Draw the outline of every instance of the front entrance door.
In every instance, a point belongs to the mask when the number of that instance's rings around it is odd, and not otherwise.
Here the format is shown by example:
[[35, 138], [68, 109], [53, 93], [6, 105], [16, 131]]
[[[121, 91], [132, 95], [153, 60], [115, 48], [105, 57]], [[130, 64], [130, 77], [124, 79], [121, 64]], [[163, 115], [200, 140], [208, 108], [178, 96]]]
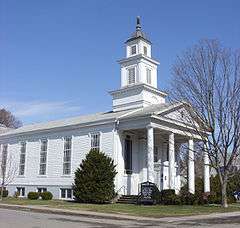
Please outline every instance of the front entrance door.
[[127, 135], [125, 139], [124, 154], [124, 163], [125, 173], [127, 174], [126, 178], [127, 194], [130, 195], [132, 191], [132, 141], [131, 136]]

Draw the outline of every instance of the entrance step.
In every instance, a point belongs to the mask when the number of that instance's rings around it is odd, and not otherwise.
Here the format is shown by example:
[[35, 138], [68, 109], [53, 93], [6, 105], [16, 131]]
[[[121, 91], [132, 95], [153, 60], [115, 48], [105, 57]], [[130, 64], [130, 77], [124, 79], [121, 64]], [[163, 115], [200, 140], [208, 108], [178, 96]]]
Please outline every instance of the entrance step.
[[136, 195], [122, 195], [118, 200], [116, 203], [129, 204], [136, 204], [137, 202], [137, 200], [138, 196]]

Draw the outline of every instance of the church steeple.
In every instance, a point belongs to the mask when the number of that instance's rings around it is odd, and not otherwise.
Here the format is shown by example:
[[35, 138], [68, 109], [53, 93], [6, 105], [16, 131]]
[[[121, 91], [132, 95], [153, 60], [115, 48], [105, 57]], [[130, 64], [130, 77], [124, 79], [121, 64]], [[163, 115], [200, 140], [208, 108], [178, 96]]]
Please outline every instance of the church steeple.
[[121, 87], [129, 86], [130, 85], [142, 83], [147, 84], [153, 87], [157, 88], [157, 69], [158, 61], [151, 59], [151, 42], [147, 38], [145, 34], [142, 30], [142, 27], [140, 23], [140, 18], [138, 15], [136, 22], [136, 29], [129, 39], [125, 42], [126, 46], [126, 58], [119, 61], [121, 68]]
[[110, 92], [113, 97], [113, 110], [115, 111], [140, 107], [144, 107], [149, 105], [154, 104], [165, 102], [165, 98], [166, 94], [162, 92], [157, 89], [157, 67], [160, 63], [151, 57], [151, 43], [144, 32], [142, 31], [142, 27], [140, 21], [140, 17], [137, 17], [136, 24], [136, 29], [129, 39], [125, 42], [126, 48], [126, 57], [118, 61], [121, 67], [121, 88], [118, 90]]
[[127, 43], [139, 38], [144, 40], [150, 44], [151, 44], [151, 41], [147, 38], [146, 34], [142, 31], [140, 20], [140, 16], [137, 16], [136, 21], [136, 29], [134, 33], [133, 32], [130, 38], [127, 38], [129, 39], [125, 42]]

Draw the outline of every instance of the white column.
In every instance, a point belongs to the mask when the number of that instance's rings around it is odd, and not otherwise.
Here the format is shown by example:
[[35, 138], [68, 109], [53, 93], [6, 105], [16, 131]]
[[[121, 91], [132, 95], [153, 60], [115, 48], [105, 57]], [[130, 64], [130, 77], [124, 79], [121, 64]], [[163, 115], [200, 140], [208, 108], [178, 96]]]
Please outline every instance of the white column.
[[174, 137], [174, 133], [171, 133], [169, 136], [169, 152], [168, 150], [169, 156], [169, 188], [171, 189], [175, 189], [175, 146]]
[[152, 126], [148, 126], [147, 129], [147, 180], [154, 183], [154, 130]]
[[142, 175], [140, 181], [141, 182], [146, 182], [148, 179], [148, 173], [147, 175], [148, 171], [147, 170], [148, 164], [147, 159], [148, 161], [147, 154], [147, 140], [145, 139], [140, 139], [139, 142], [139, 148], [141, 152], [141, 156], [139, 161], [142, 167]]
[[210, 174], [209, 159], [208, 155], [207, 146], [205, 146], [204, 149], [204, 160], [203, 158], [204, 162], [204, 192], [207, 193], [205, 192], [210, 192]]
[[188, 151], [188, 188], [189, 192], [194, 194], [195, 192], [195, 176], [194, 159], [194, 143], [193, 139], [189, 139], [188, 148], [189, 146]]

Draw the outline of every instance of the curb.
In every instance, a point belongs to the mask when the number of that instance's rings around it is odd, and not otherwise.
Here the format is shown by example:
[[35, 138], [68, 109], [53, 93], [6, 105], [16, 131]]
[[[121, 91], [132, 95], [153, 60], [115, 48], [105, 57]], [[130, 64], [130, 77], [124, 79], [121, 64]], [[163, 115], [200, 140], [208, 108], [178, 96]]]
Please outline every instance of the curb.
[[113, 219], [122, 220], [131, 220], [145, 222], [162, 222], [169, 223], [185, 221], [196, 221], [200, 220], [209, 219], [223, 218], [223, 217], [227, 218], [231, 217], [240, 216], [240, 211], [230, 212], [215, 213], [198, 215], [187, 216], [169, 217], [156, 218], [152, 217], [142, 217], [131, 215], [118, 214], [110, 213], [106, 213], [96, 212], [84, 210], [73, 210], [65, 209], [53, 208], [49, 208], [41, 206], [37, 206], [27, 205], [29, 206], [21, 205], [16, 205], [0, 203], [0, 208], [5, 209], [16, 210], [27, 211], [43, 213], [51, 214], [64, 215], [77, 216], [81, 216], [100, 219], [110, 219], [115, 220]]
[[89, 211], [85, 210], [86, 211], [80, 210], [75, 210], [77, 211], [72, 210], [55, 208], [50, 208], [38, 206], [37, 207], [29, 205], [29, 206], [18, 205], [4, 204], [0, 204], [0, 208], [5, 209], [18, 210], [25, 211], [38, 212], [52, 214], [65, 215], [78, 216], [82, 216], [94, 218], [116, 219], [120, 220], [124, 220], [153, 221], [159, 221], [159, 219], [155, 218], [148, 218], [135, 216], [119, 214], [108, 213], [110, 214], [105, 213]]

